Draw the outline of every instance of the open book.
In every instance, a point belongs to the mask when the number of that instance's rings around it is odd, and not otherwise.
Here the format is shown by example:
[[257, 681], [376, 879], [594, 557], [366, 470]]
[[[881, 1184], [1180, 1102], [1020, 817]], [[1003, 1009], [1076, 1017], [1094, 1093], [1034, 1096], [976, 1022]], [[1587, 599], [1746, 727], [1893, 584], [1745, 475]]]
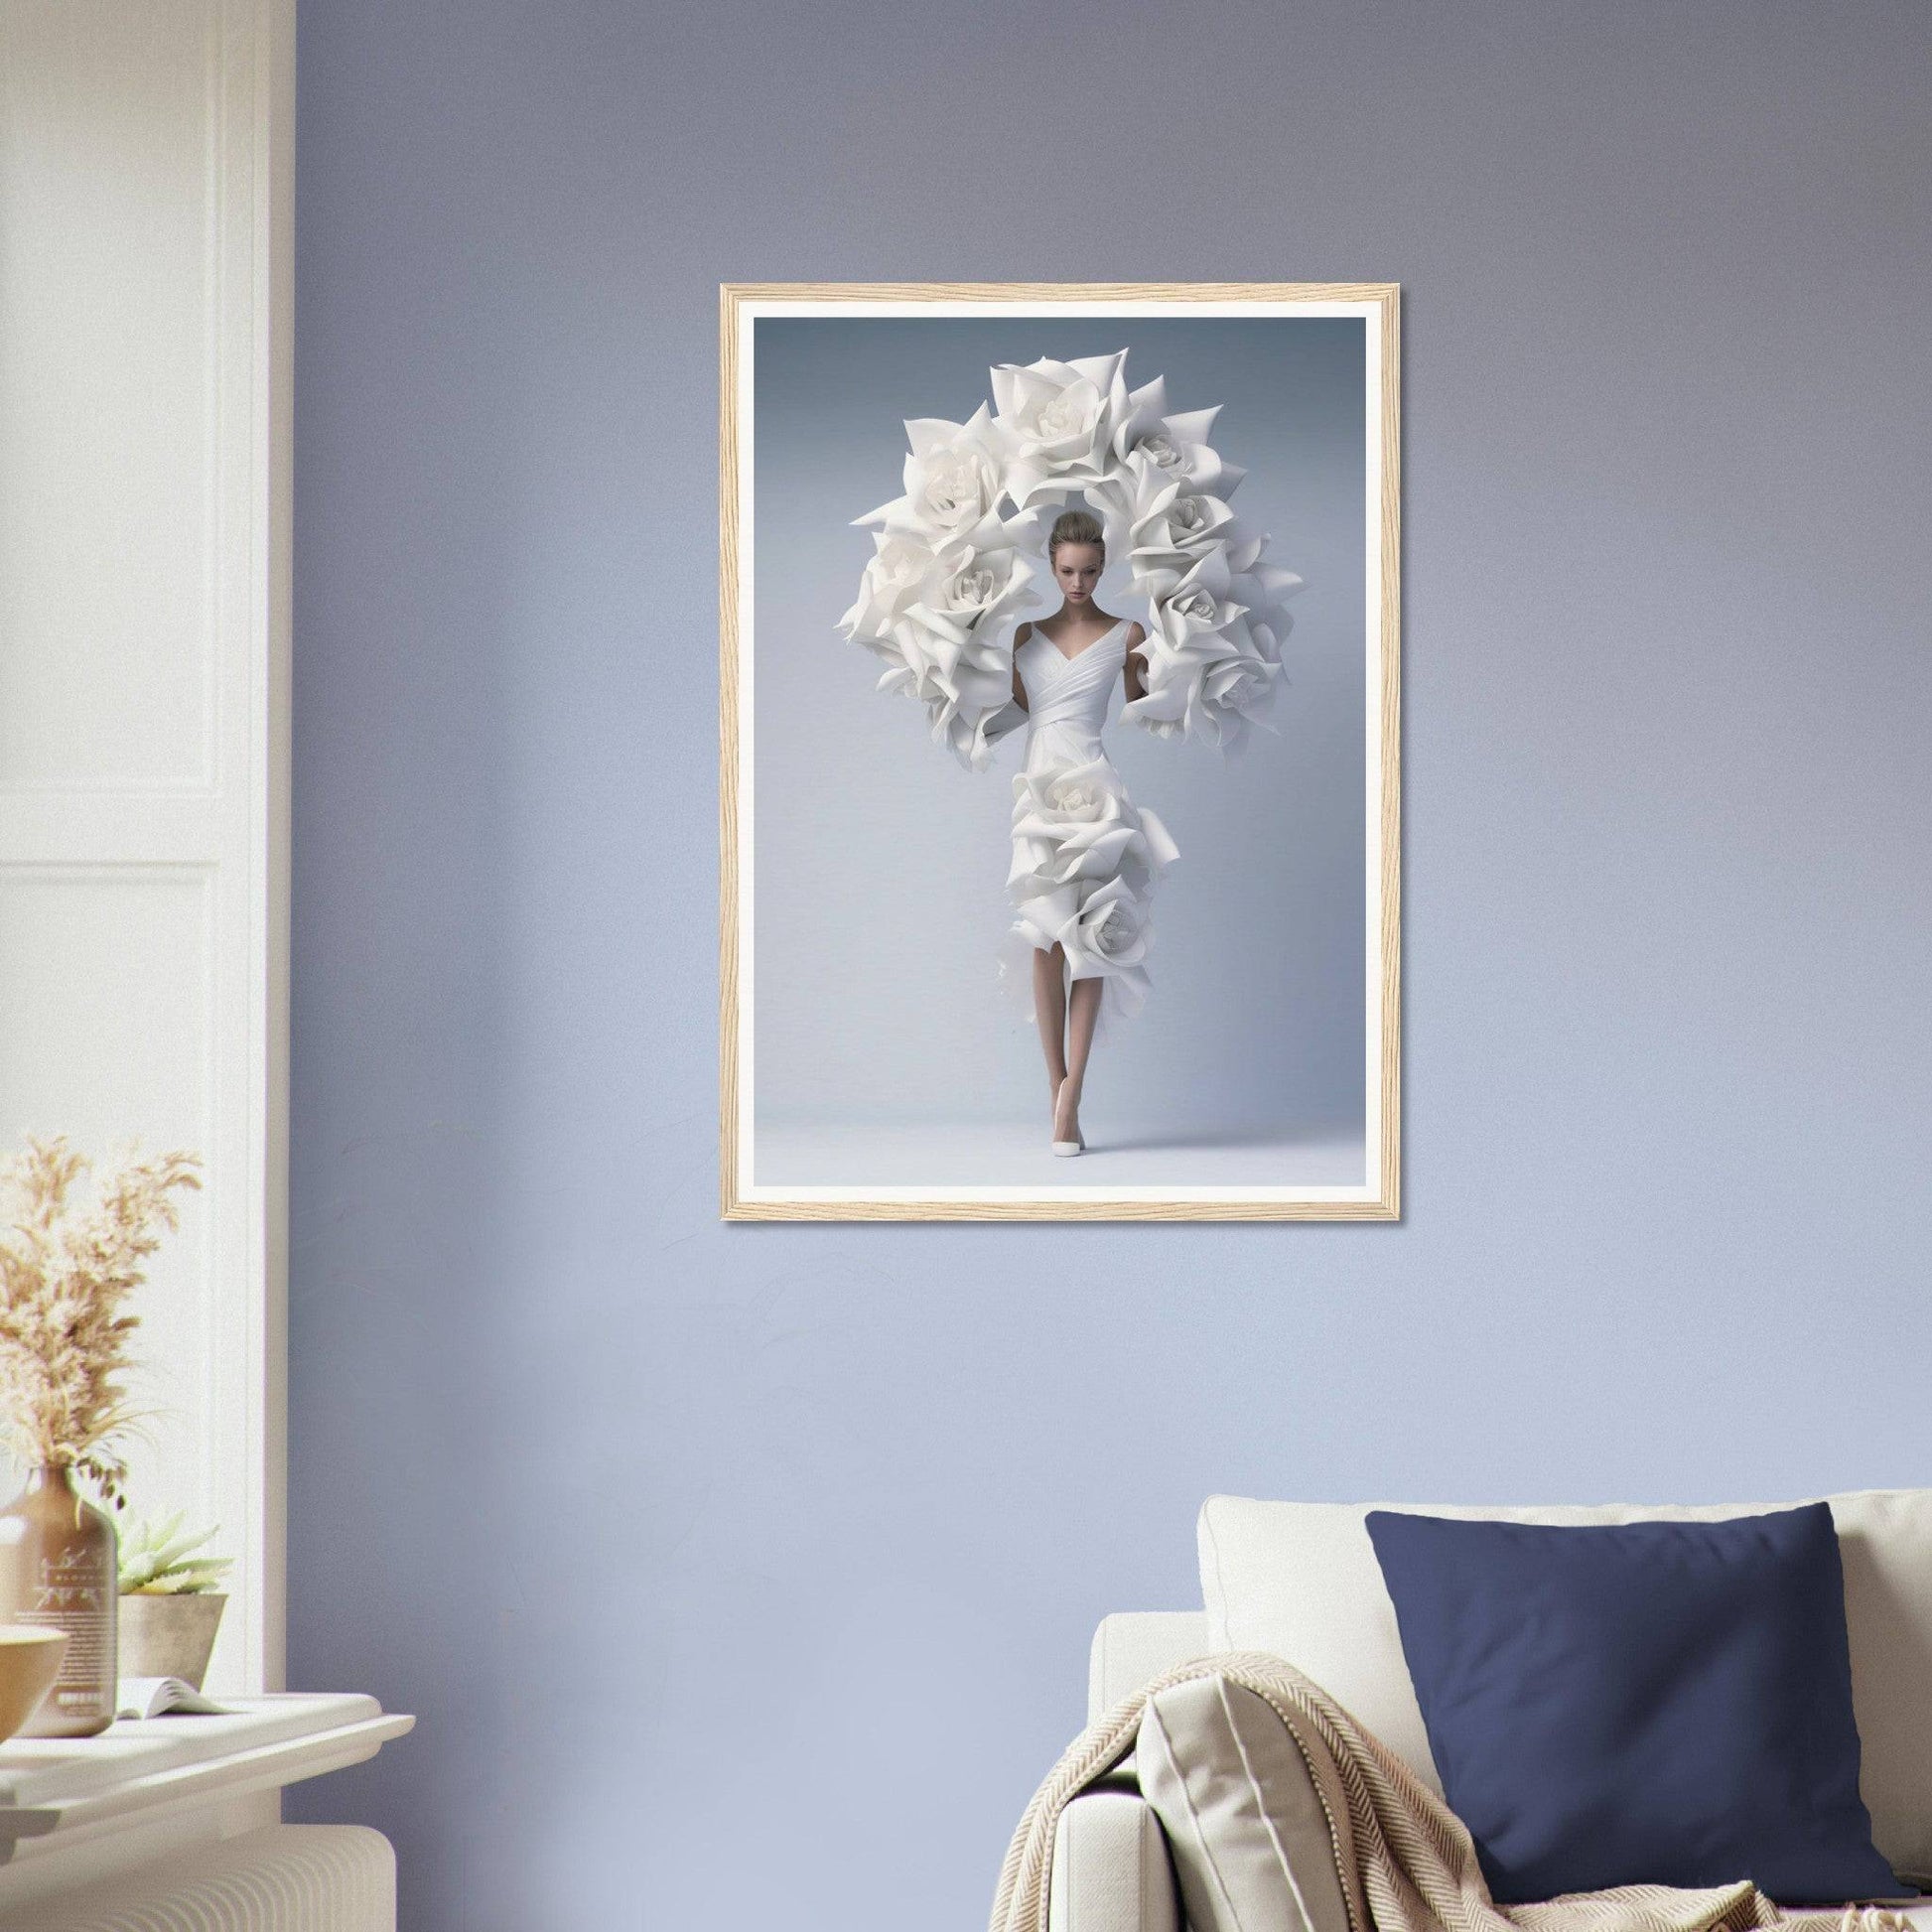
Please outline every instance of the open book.
[[207, 1697], [184, 1680], [176, 1677], [148, 1677], [144, 1678], [121, 1678], [118, 1682], [116, 1715], [118, 1719], [151, 1719], [167, 1715], [229, 1715], [229, 1710]]

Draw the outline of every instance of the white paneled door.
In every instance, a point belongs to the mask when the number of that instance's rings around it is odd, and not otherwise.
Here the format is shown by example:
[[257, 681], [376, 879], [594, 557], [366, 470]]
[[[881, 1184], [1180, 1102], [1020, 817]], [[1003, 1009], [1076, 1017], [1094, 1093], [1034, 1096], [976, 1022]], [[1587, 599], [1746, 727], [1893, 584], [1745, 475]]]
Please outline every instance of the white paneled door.
[[281, 1683], [292, 190], [294, 0], [0, 0], [0, 1146], [56, 1130], [102, 1154], [136, 1136], [150, 1152], [185, 1145], [205, 1155], [207, 1178], [140, 1296], [150, 1429], [133, 1455], [132, 1508], [218, 1521], [222, 1547], [238, 1560], [210, 1689], [277, 1689]]

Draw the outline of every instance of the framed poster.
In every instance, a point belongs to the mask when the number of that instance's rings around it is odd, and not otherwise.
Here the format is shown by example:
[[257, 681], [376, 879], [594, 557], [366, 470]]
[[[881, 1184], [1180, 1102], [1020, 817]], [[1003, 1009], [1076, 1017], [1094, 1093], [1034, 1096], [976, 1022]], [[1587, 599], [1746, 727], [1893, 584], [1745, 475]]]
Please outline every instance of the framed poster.
[[722, 1192], [726, 1219], [1395, 1219], [1399, 1212], [1399, 628], [1398, 292], [1392, 284], [726, 285], [721, 315]]

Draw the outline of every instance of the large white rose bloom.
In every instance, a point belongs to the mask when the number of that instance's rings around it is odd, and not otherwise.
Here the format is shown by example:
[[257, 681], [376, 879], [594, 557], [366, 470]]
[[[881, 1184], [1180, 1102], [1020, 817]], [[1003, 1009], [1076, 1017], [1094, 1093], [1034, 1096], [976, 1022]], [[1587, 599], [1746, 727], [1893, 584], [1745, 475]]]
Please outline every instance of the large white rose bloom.
[[859, 597], [838, 621], [843, 634], [893, 661], [900, 661], [893, 629], [913, 601], [937, 553], [921, 536], [881, 532], [875, 536], [875, 554], [862, 573]]
[[1043, 502], [1062, 503], [1070, 492], [1082, 492], [1112, 480], [1119, 465], [1113, 442], [1131, 407], [1122, 375], [1126, 349], [1110, 355], [1062, 362], [1045, 357], [1030, 365], [1000, 364], [990, 372], [997, 411], [996, 425], [1007, 456], [1006, 490], [1018, 510], [1026, 511]]
[[1287, 594], [1300, 580], [1263, 566], [1238, 575], [1229, 568], [1230, 545], [1216, 538], [1180, 572], [1166, 566], [1149, 573], [1153, 621], [1145, 648], [1145, 696], [1124, 708], [1123, 718], [1162, 736], [1199, 738], [1228, 750], [1242, 743], [1250, 725], [1264, 721], [1281, 679], [1280, 640], [1287, 624], [1269, 605], [1266, 617], [1247, 599]]
[[998, 505], [1005, 488], [1004, 454], [984, 403], [964, 425], [938, 419], [913, 419], [904, 423], [909, 449], [902, 468], [903, 494], [853, 521], [894, 534], [911, 534], [936, 549], [985, 543], [999, 520]]
[[1081, 880], [1102, 880], [1119, 873], [1140, 886], [1150, 875], [1150, 846], [1140, 815], [1128, 799], [1117, 772], [1107, 760], [1095, 759], [1060, 770], [1016, 774], [1012, 829], [1016, 839], [1039, 842], [1030, 867], [1023, 869], [1018, 863], [1009, 877], [1009, 889], [1036, 897]]
[[1115, 982], [1122, 1012], [1132, 1015], [1144, 1002], [1150, 985], [1145, 963], [1151, 940], [1148, 900], [1119, 879], [1106, 881], [1084, 897], [1062, 938], [1070, 974], [1075, 977], [1102, 977]]
[[1116, 432], [1115, 454], [1124, 464], [1135, 459], [1161, 470], [1189, 492], [1230, 497], [1246, 472], [1223, 461], [1208, 440], [1220, 406], [1186, 413], [1168, 412], [1163, 376], [1134, 392]]
[[896, 628], [905, 668], [881, 680], [881, 689], [905, 689], [926, 704], [932, 736], [977, 769], [987, 761], [987, 722], [1010, 701], [1012, 670], [1009, 631], [1016, 611], [1035, 601], [1029, 589], [1034, 570], [1014, 548], [1002, 545], [936, 557]]
[[1165, 573], [1178, 578], [1204, 551], [1239, 527], [1226, 501], [1213, 495], [1187, 491], [1171, 474], [1141, 457], [1130, 460], [1110, 501], [1113, 527], [1121, 533], [1133, 590], [1140, 595], [1152, 595], [1155, 577]]

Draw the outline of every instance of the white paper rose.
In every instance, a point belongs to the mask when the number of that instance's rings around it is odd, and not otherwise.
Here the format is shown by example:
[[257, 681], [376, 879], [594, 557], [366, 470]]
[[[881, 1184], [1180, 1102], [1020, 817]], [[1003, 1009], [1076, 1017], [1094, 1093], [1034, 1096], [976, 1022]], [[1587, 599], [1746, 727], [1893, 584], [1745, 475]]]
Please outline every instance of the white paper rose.
[[1015, 612], [1036, 601], [1030, 588], [1034, 567], [1011, 547], [936, 556], [915, 538], [883, 535], [862, 583], [861, 597], [841, 621], [845, 632], [885, 661], [878, 689], [914, 697], [926, 706], [932, 736], [976, 768], [986, 763], [992, 717], [1010, 705], [1011, 661], [1007, 632]]
[[1204, 723], [1210, 727], [1215, 742], [1231, 749], [1240, 743], [1248, 726], [1267, 726], [1268, 715], [1273, 707], [1284, 675], [1281, 663], [1258, 655], [1221, 659], [1208, 667], [1201, 678], [1199, 697]]
[[[1198, 555], [1185, 560], [1185, 571], [1161, 570], [1150, 574], [1152, 627], [1149, 634], [1173, 651], [1202, 650], [1219, 655], [1238, 650], [1245, 641], [1245, 629], [1236, 629], [1247, 608], [1234, 600], [1225, 544], [1214, 541]], [[1216, 648], [1210, 639], [1225, 638], [1225, 648]]]
[[975, 769], [987, 762], [990, 719], [1011, 702], [1010, 626], [1017, 612], [1035, 601], [1030, 588], [1034, 568], [1016, 549], [1002, 547], [943, 554], [931, 560], [913, 596], [892, 625], [888, 665], [879, 688], [912, 695], [926, 706], [931, 734]]
[[1127, 799], [1117, 774], [1105, 760], [1095, 759], [1054, 771], [1016, 774], [1014, 781], [1015, 801], [1012, 824], [1014, 837], [1036, 842], [1040, 850], [1029, 869], [1016, 868], [1008, 883], [1024, 897], [1040, 896], [1076, 881], [1120, 875], [1141, 883], [1150, 875], [1149, 846], [1139, 815]]
[[1181, 574], [1155, 572], [1149, 635], [1144, 648], [1144, 695], [1123, 708], [1123, 719], [1163, 737], [1200, 738], [1228, 750], [1238, 743], [1269, 702], [1260, 686], [1275, 681], [1269, 669], [1273, 633], [1257, 636], [1248, 608], [1231, 596], [1237, 582], [1227, 568], [1227, 546], [1217, 541]]
[[1083, 492], [1112, 479], [1120, 466], [1113, 444], [1130, 407], [1122, 373], [1126, 349], [1110, 355], [1060, 362], [1046, 357], [1028, 365], [1000, 364], [990, 372], [997, 411], [996, 424], [1006, 456], [1006, 492], [1018, 510], [1025, 512], [1042, 502], [1063, 502], [1070, 492]]
[[1168, 413], [1164, 377], [1159, 377], [1134, 393], [1115, 431], [1114, 455], [1124, 463], [1138, 461], [1162, 471], [1188, 491], [1230, 497], [1246, 472], [1223, 461], [1208, 440], [1220, 406], [1192, 412]]
[[1117, 500], [1120, 506], [1116, 525], [1122, 529], [1133, 590], [1146, 596], [1164, 574], [1177, 580], [1207, 548], [1224, 539], [1236, 523], [1226, 502], [1212, 495], [1190, 492], [1165, 471], [1145, 462], [1130, 466], [1126, 485]]
[[1034, 572], [1031, 565], [1016, 550], [983, 552], [969, 549], [956, 556], [941, 556], [927, 572], [917, 595], [900, 620], [899, 634], [926, 658], [943, 664], [970, 656], [990, 666], [1006, 664], [1010, 652], [1005, 633], [1017, 611], [1035, 601], [1029, 589]]
[[1115, 981], [1125, 1007], [1129, 1012], [1143, 1001], [1149, 984], [1144, 962], [1150, 948], [1149, 904], [1123, 881], [1115, 878], [1099, 885], [1083, 898], [1062, 937], [1070, 977], [1104, 977]]
[[875, 536], [875, 554], [862, 573], [859, 597], [838, 621], [845, 636], [875, 650], [886, 644], [890, 655], [897, 651], [892, 641], [894, 627], [915, 599], [936, 556], [931, 545], [919, 537], [882, 532]]
[[998, 506], [1006, 485], [1004, 453], [987, 406], [983, 403], [965, 425], [937, 419], [912, 419], [904, 424], [909, 446], [902, 470], [903, 494], [855, 520], [860, 525], [915, 537], [937, 550], [992, 541], [999, 521]]
[[1205, 734], [1199, 696], [1207, 667], [1204, 661], [1150, 647], [1147, 656], [1143, 695], [1122, 707], [1121, 720], [1161, 738], [1173, 739]]
[[1236, 646], [1225, 634], [1211, 633], [1181, 652], [1151, 644], [1143, 697], [1124, 708], [1122, 718], [1159, 736], [1202, 740], [1226, 751], [1241, 745], [1251, 725], [1264, 725], [1285, 676], [1273, 638], [1266, 626], [1248, 625], [1249, 637]]

